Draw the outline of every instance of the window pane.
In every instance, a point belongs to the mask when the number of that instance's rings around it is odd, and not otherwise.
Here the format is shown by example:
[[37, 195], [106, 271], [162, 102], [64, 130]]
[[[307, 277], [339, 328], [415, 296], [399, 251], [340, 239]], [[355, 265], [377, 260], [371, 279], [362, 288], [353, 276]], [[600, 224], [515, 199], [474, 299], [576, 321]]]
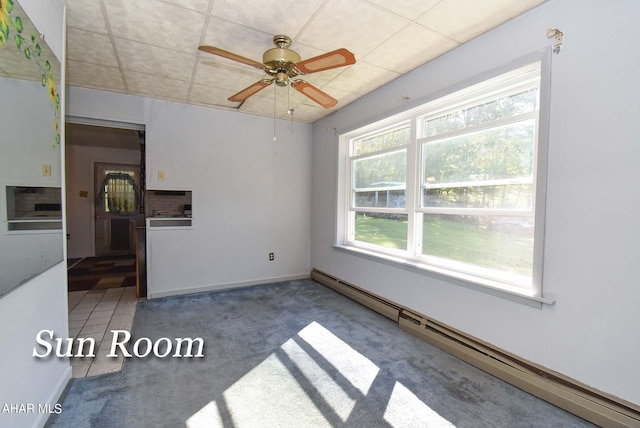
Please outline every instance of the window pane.
[[410, 127], [406, 127], [404, 128], [398, 129], [362, 139], [360, 139], [353, 141], [353, 150], [354, 156], [364, 154], [370, 153], [403, 145], [409, 144], [410, 140]]
[[538, 87], [499, 98], [495, 100], [454, 112], [426, 121], [425, 122], [424, 136], [428, 137], [451, 131], [467, 128], [472, 126], [522, 114], [538, 110], [539, 97], [538, 94]]
[[355, 207], [373, 207], [396, 208], [406, 208], [406, 194], [405, 190], [383, 190], [367, 191], [355, 191]]
[[533, 184], [511, 184], [509, 185], [495, 185], [459, 187], [449, 187], [429, 188], [423, 189], [423, 207], [471, 208], [504, 209], [519, 209], [528, 210], [533, 208]]
[[446, 215], [425, 215], [423, 225], [423, 243], [422, 250], [424, 255], [440, 257], [495, 270], [505, 272], [511, 272], [527, 276], [532, 276], [534, 233], [534, 217], [478, 216]]
[[355, 206], [362, 207], [383, 207], [404, 208], [406, 204], [406, 198], [405, 194], [406, 184], [407, 154], [405, 149], [396, 152], [359, 159], [353, 162], [354, 187], [353, 192]]
[[422, 147], [423, 195], [422, 207], [435, 206], [490, 208], [513, 208], [528, 209], [532, 207], [533, 196], [534, 138], [535, 120], [525, 121], [445, 139], [424, 143]]
[[400, 214], [389, 214], [356, 212], [355, 219], [355, 240], [377, 245], [388, 248], [406, 250], [407, 246], [408, 222], [408, 216]]

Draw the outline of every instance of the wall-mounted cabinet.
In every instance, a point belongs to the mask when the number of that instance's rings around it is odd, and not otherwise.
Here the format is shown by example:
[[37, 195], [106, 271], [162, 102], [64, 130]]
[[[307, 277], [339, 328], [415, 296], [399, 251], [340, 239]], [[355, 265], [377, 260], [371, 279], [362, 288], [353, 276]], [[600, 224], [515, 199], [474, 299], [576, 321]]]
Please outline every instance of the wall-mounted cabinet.
[[152, 228], [159, 228], [192, 227], [192, 191], [164, 190], [147, 190], [147, 227]]
[[6, 208], [7, 230], [10, 231], [62, 230], [61, 188], [57, 187], [10, 186], [6, 186]]

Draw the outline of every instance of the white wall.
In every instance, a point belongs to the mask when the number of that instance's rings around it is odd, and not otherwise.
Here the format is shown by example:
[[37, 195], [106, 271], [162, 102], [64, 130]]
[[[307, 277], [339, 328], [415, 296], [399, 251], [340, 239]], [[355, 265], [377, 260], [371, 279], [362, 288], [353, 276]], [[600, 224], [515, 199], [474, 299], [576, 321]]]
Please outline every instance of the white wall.
[[[18, 285], [58, 263], [63, 259], [62, 240], [62, 231], [16, 232], [6, 233], [8, 216], [5, 186], [61, 187], [61, 150], [59, 146], [51, 147], [54, 140], [53, 124], [55, 107], [49, 99], [49, 92], [38, 82], [0, 77], [0, 89], [3, 99], [12, 101], [0, 103], [0, 127], [1, 131], [0, 158], [0, 224], [2, 228], [0, 239], [0, 265], [2, 292], [6, 291], [8, 285]], [[51, 176], [42, 176], [41, 165], [51, 165]]]
[[[639, 28], [640, 3], [635, 0], [598, 1], [594, 0], [552, 0], [526, 14], [466, 44], [314, 124], [312, 158], [312, 266], [359, 285], [523, 357], [631, 402], [640, 403], [640, 372], [637, 365], [640, 346], [638, 327], [640, 323], [638, 265], [640, 258], [640, 198], [636, 187], [640, 180], [640, 131], [636, 124], [640, 113], [640, 61]], [[331, 247], [335, 234], [338, 138], [330, 128], [346, 131], [403, 108], [402, 96], [411, 96], [410, 105], [483, 72], [505, 65], [512, 60], [553, 44], [546, 36], [547, 28], [557, 28], [564, 32], [564, 44], [559, 55], [553, 55], [544, 277], [544, 294], [558, 303], [538, 309], [453, 284], [443, 276], [423, 275], [340, 252]]]
[[68, 337], [68, 327], [66, 281], [66, 266], [61, 263], [0, 299], [0, 341], [2, 348], [0, 355], [0, 377], [2, 384], [0, 391], [0, 406], [7, 404], [34, 404], [36, 411], [32, 413], [12, 414], [0, 413], [0, 427], [19, 427], [42, 426], [50, 414], [37, 412], [38, 404], [54, 406], [71, 376], [71, 368], [67, 359], [51, 358], [40, 359], [32, 357], [36, 334], [43, 329], [54, 330], [56, 337]]
[[[95, 256], [94, 221], [95, 206], [94, 163], [98, 162], [132, 164], [139, 165], [140, 151], [136, 150], [116, 149], [74, 145], [66, 145], [66, 181], [67, 233], [69, 237], [67, 244], [67, 258], [91, 257]], [[80, 191], [88, 191], [88, 197], [80, 197]]]
[[[65, 263], [60, 263], [7, 295], [0, 299], [0, 341], [2, 348], [0, 355], [0, 377], [2, 385], [0, 389], [0, 403], [37, 403], [55, 405], [71, 375], [71, 368], [67, 360], [51, 359], [38, 360], [32, 357], [32, 351], [35, 344], [35, 336], [41, 329], [52, 329], [60, 336], [66, 336], [68, 332], [66, 280], [66, 272]], [[34, 0], [20, 0], [21, 5], [41, 32], [45, 33], [47, 42], [59, 59], [63, 57], [64, 38], [63, 33], [64, 2], [60, 0], [49, 0], [45, 2]], [[14, 415], [0, 414], [0, 425], [16, 427], [41, 426], [49, 415], [36, 413]], [[64, 118], [64, 99], [61, 105]], [[64, 83], [59, 90], [64, 91]]]
[[[69, 87], [68, 111], [70, 115], [145, 124], [146, 128], [147, 189], [188, 190], [193, 191], [193, 225], [191, 229], [154, 231], [147, 242], [149, 270], [148, 290], [151, 297], [271, 281], [308, 275], [310, 268], [310, 211], [311, 125], [295, 123], [292, 132], [290, 122], [278, 121], [277, 142], [273, 142], [273, 119], [158, 100], [80, 88]], [[158, 182], [158, 170], [165, 171], [166, 181]], [[275, 261], [268, 262], [268, 252], [275, 252]]]

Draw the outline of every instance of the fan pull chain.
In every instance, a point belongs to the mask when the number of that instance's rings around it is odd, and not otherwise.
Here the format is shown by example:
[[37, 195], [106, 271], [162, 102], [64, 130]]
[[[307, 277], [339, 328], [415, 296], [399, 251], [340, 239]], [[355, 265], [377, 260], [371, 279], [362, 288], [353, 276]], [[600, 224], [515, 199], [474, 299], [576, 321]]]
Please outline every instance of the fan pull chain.
[[277, 85], [274, 84], [274, 103], [273, 122], [273, 141], [275, 142], [277, 141], [276, 132], [276, 91]]
[[290, 107], [290, 95], [291, 87], [289, 84], [287, 87], [287, 115], [288, 113], [291, 117], [291, 127], [290, 129], [293, 134], [293, 115], [294, 109]]

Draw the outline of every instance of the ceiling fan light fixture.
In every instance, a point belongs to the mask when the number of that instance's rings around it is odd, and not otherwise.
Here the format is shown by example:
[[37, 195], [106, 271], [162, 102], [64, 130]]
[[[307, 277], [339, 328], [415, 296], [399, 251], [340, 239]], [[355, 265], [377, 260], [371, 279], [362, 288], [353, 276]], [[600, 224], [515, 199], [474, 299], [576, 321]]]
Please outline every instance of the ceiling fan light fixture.
[[289, 76], [286, 71], [278, 71], [276, 75], [275, 82], [277, 86], [283, 87], [287, 86], [289, 83]]

